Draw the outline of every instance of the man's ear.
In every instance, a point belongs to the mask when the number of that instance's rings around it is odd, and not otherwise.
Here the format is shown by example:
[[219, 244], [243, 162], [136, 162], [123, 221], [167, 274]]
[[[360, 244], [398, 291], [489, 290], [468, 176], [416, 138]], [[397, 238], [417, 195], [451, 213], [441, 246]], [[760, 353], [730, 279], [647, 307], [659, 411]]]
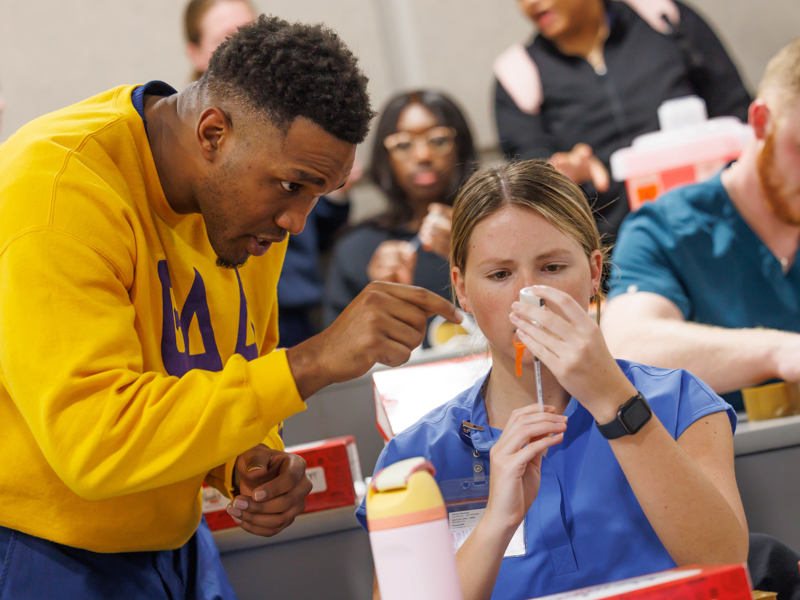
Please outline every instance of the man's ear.
[[231, 121], [224, 111], [218, 107], [211, 107], [204, 110], [200, 116], [197, 126], [196, 133], [196, 138], [202, 154], [209, 162], [213, 162], [218, 156], [220, 151], [227, 140], [232, 134], [232, 125]]
[[767, 135], [773, 115], [765, 100], [759, 97], [750, 104], [748, 111], [748, 121], [755, 133], [756, 139], [761, 140], [765, 139]]
[[466, 312], [472, 314], [472, 310], [465, 292], [465, 286], [463, 274], [458, 267], [452, 267], [451, 272], [451, 276], [454, 290], [455, 290], [459, 305]]

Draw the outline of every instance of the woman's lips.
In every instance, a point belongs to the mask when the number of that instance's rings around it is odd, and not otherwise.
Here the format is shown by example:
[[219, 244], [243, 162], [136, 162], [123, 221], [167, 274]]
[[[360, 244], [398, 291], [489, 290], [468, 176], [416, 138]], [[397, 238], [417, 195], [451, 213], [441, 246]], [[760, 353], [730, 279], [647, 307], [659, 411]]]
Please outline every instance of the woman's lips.
[[552, 11], [545, 11], [537, 15], [534, 19], [535, 23], [539, 29], [544, 29], [551, 25], [556, 18], [556, 13]]
[[248, 241], [248, 250], [249, 254], [256, 257], [264, 255], [268, 251], [272, 244], [272, 242], [268, 241], [263, 241], [256, 237], [251, 235]]
[[438, 175], [432, 171], [424, 171], [415, 174], [413, 178], [413, 184], [421, 186], [429, 186], [433, 185], [437, 183], [439, 179]]

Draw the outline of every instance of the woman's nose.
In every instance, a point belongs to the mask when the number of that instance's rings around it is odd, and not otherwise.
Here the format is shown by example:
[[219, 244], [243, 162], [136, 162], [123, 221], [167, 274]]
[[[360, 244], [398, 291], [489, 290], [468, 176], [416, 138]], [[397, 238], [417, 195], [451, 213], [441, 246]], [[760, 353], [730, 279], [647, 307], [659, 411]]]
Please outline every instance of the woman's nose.
[[426, 140], [419, 139], [415, 141], [414, 148], [414, 155], [415, 159], [419, 162], [430, 162], [432, 155], [428, 144]]

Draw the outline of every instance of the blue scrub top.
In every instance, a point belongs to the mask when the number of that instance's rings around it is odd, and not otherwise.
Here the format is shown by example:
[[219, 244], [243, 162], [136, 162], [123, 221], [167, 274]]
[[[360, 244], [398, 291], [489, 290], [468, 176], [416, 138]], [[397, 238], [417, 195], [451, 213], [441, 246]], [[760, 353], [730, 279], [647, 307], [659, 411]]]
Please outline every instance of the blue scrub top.
[[[676, 566], [648, 521], [606, 439], [600, 434], [590, 413], [573, 397], [564, 412], [570, 419], [562, 444], [550, 448], [542, 463], [542, 476], [539, 493], [526, 517], [527, 550], [524, 556], [503, 558], [492, 600], [522, 600], [669, 569]], [[375, 471], [408, 457], [423, 456], [434, 464], [437, 482], [473, 477], [475, 460], [480, 460], [489, 476], [489, 452], [501, 433], [489, 427], [481, 389], [482, 379], [470, 389], [428, 414], [413, 426], [392, 439], [381, 453]], [[736, 425], [736, 413], [703, 382], [684, 370], [669, 370], [618, 360], [619, 365], [627, 377], [646, 398], [666, 430], [676, 439], [695, 421], [712, 413], [727, 411], [733, 430]], [[485, 428], [467, 436], [460, 427], [465, 420]], [[355, 513], [359, 521], [366, 529], [366, 509], [364, 501]]]
[[[609, 299], [625, 293], [650, 292], [660, 295], [675, 303], [687, 321], [729, 328], [764, 328], [800, 332], [800, 249], [789, 272], [784, 274], [779, 261], [743, 219], [729, 198], [718, 175], [709, 181], [673, 190], [627, 217], [621, 228], [613, 254]], [[740, 391], [722, 396], [738, 410], [744, 410]]]

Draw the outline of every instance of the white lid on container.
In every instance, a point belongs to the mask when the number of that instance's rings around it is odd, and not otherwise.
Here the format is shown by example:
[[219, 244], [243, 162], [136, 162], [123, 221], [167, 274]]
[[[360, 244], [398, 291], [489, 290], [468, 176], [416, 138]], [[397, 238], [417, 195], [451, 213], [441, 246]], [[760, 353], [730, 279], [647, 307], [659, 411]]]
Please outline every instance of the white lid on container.
[[705, 101], [701, 98], [695, 95], [668, 100], [662, 103], [657, 110], [659, 124], [661, 131], [667, 131], [700, 124], [706, 122], [708, 118], [707, 110]]

